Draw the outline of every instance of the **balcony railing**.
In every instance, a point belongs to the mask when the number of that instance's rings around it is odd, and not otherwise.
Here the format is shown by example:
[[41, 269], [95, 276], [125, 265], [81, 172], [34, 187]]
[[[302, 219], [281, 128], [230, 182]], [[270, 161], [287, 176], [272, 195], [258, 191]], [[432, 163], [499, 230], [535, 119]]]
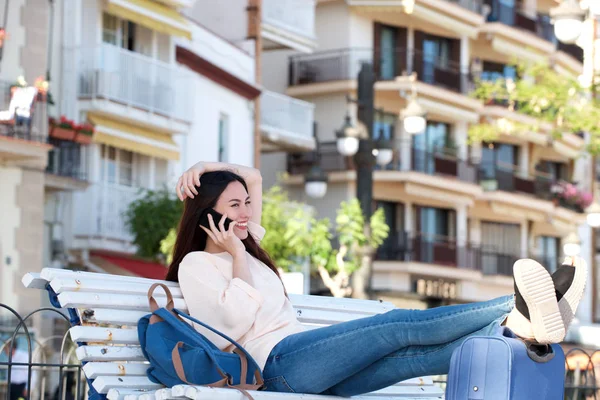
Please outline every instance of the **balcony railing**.
[[276, 27], [313, 39], [315, 38], [315, 9], [316, 5], [315, 0], [263, 0], [262, 8], [263, 12], [263, 23], [276, 26]]
[[301, 175], [306, 174], [311, 167], [318, 161], [321, 168], [326, 172], [330, 172], [345, 171], [353, 168], [352, 159], [351, 157], [345, 157], [339, 154], [337, 150], [336, 142], [319, 142], [320, 154], [320, 160], [315, 152], [287, 153], [287, 170], [290, 175]]
[[584, 52], [583, 48], [573, 44], [566, 44], [559, 42], [558, 45], [558, 50], [562, 51], [570, 55], [574, 58], [582, 63], [583, 63], [584, 56]]
[[478, 180], [477, 166], [459, 158], [455, 155], [448, 152], [446, 153], [442, 151], [431, 152], [416, 148], [412, 148], [412, 170], [425, 173], [431, 175], [449, 176], [454, 177], [462, 181], [477, 184]]
[[89, 48], [70, 48], [65, 50], [65, 75], [76, 81], [76, 86], [66, 84], [66, 88], [74, 88], [77, 93], [65, 93], [65, 96], [77, 96], [81, 99], [100, 99], [107, 100], [166, 117], [190, 122], [193, 110], [193, 103], [188, 100], [194, 95], [190, 74], [185, 70], [174, 65], [157, 60], [138, 53], [129, 51], [110, 44], [103, 44], [97, 47]]
[[478, 14], [482, 14], [483, 13], [483, 9], [484, 1], [482, 0], [447, 0], [448, 2], [456, 4], [468, 10]]
[[131, 203], [144, 194], [136, 187], [131, 187], [115, 184], [104, 183], [92, 185], [84, 193], [78, 194], [82, 197], [76, 197], [76, 222], [75, 233], [77, 236], [90, 237], [131, 242], [133, 238], [126, 224], [125, 213]]
[[[29, 118], [21, 118], [14, 116], [12, 120], [0, 122], [0, 136], [4, 136], [33, 142], [44, 143], [48, 143], [48, 125], [47, 106], [46, 99], [39, 94], [35, 100], [34, 100]], [[12, 83], [4, 81], [0, 81], [0, 111], [9, 111], [12, 98], [11, 89]]]
[[285, 135], [291, 140], [295, 137], [306, 140], [313, 139], [313, 134], [314, 112], [315, 106], [311, 103], [295, 99], [291, 97], [268, 91], [263, 91], [261, 98], [261, 123], [264, 130], [272, 130]]
[[471, 75], [468, 71], [462, 71], [458, 63], [441, 57], [435, 57], [417, 50], [408, 50], [404, 48], [377, 51], [377, 60], [373, 60], [375, 53], [373, 49], [348, 48], [304, 55], [299, 55], [290, 57], [290, 71], [289, 82], [290, 86], [331, 81], [356, 79], [362, 63], [367, 62], [374, 63], [375, 73], [378, 80], [392, 80], [399, 76], [416, 72], [420, 81], [452, 90], [457, 92], [468, 93], [474, 89], [473, 82]]
[[55, 147], [48, 153], [48, 164], [45, 172], [55, 175], [80, 180], [87, 180], [87, 175], [85, 165], [82, 160], [81, 147], [79, 143], [51, 138], [49, 143]]
[[519, 257], [488, 249], [483, 246], [470, 244], [459, 246], [454, 238], [421, 233], [412, 234], [403, 231], [391, 233], [383, 245], [378, 249], [376, 259], [382, 261], [389, 261], [418, 262], [456, 268], [480, 271], [486, 275], [512, 275], [512, 266]]

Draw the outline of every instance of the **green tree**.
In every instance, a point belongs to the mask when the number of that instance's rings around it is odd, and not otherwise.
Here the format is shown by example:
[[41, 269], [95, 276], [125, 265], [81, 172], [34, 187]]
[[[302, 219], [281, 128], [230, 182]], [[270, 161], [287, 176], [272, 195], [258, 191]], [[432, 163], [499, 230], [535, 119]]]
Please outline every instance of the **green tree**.
[[173, 196], [167, 188], [163, 188], [159, 190], [143, 190], [139, 198], [130, 204], [125, 214], [126, 222], [134, 237], [133, 243], [137, 246], [139, 256], [155, 259], [161, 254], [161, 242], [177, 224], [182, 213], [183, 207], [183, 203]]
[[600, 151], [600, 126], [597, 122], [600, 118], [600, 103], [591, 95], [590, 90], [581, 86], [577, 80], [559, 73], [547, 64], [530, 65], [521, 63], [517, 66], [521, 79], [514, 80], [508, 79], [499, 79], [492, 82], [482, 81], [476, 82], [476, 88], [472, 95], [487, 104], [499, 103], [506, 105], [510, 109], [531, 117], [534, 122], [528, 123], [509, 121], [502, 119], [493, 122], [485, 121], [479, 124], [472, 125], [469, 131], [470, 142], [494, 141], [501, 133], [516, 135], [529, 131], [539, 131], [543, 125], [549, 126], [552, 137], [556, 138], [567, 132], [590, 132], [592, 139], [587, 150], [594, 155]]
[[[364, 262], [366, 248], [369, 256], [383, 243], [389, 232], [382, 209], [377, 210], [370, 219], [369, 229], [365, 230], [365, 223], [359, 201], [355, 199], [341, 203], [337, 213], [335, 229], [328, 218], [316, 219], [312, 210], [305, 204], [290, 200], [287, 192], [278, 186], [274, 186], [263, 194], [262, 225], [267, 231], [260, 245], [266, 250], [278, 267], [285, 271], [293, 270], [308, 258], [313, 268], [318, 272], [324, 283], [335, 297], [345, 297], [351, 295], [350, 279], [352, 275]], [[167, 263], [171, 263], [172, 251], [176, 237], [176, 230], [172, 228], [160, 243], [160, 251], [166, 257]], [[340, 246], [334, 248], [332, 244], [335, 232]]]

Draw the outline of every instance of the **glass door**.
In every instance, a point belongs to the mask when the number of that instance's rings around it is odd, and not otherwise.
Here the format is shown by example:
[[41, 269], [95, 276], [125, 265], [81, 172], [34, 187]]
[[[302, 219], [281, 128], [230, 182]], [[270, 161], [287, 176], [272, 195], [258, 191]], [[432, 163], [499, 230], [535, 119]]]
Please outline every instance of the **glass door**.
[[397, 67], [396, 66], [397, 61], [396, 56], [396, 47], [397, 29], [389, 26], [382, 26], [381, 30], [380, 45], [380, 69], [379, 73], [380, 79], [387, 80], [395, 79]]

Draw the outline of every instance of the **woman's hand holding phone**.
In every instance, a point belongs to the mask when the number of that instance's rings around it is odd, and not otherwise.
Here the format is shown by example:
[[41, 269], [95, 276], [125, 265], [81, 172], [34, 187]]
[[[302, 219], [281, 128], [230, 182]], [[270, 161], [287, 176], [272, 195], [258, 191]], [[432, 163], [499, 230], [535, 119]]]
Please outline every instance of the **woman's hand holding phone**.
[[245, 255], [245, 247], [242, 241], [234, 234], [234, 229], [237, 224], [237, 221], [232, 221], [229, 226], [229, 229], [226, 230], [224, 225], [227, 218], [226, 213], [219, 222], [219, 227], [216, 226], [212, 215], [209, 212], [208, 218], [210, 229], [208, 229], [200, 224], [200, 226], [215, 243], [216, 244], [230, 254], [235, 258]]

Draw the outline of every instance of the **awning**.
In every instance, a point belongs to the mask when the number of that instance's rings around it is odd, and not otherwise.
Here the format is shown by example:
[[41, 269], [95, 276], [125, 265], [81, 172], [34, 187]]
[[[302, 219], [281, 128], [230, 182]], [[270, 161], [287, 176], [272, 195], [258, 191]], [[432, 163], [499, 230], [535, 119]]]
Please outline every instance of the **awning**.
[[159, 263], [151, 262], [139, 259], [131, 256], [99, 252], [91, 252], [91, 261], [99, 267], [109, 273], [117, 275], [135, 276], [152, 279], [164, 280], [167, 272], [167, 267]]
[[87, 117], [90, 122], [95, 125], [95, 132], [93, 138], [94, 142], [107, 145], [137, 153], [168, 160], [179, 160], [179, 148], [172, 138], [168, 133], [141, 127], [127, 123], [102, 115], [92, 113], [88, 113]]
[[168, 35], [184, 37], [191, 40], [192, 36], [191, 31], [185, 18], [176, 10], [158, 2], [150, 0], [109, 0], [107, 4], [106, 11], [109, 13], [131, 21], [148, 28]]

